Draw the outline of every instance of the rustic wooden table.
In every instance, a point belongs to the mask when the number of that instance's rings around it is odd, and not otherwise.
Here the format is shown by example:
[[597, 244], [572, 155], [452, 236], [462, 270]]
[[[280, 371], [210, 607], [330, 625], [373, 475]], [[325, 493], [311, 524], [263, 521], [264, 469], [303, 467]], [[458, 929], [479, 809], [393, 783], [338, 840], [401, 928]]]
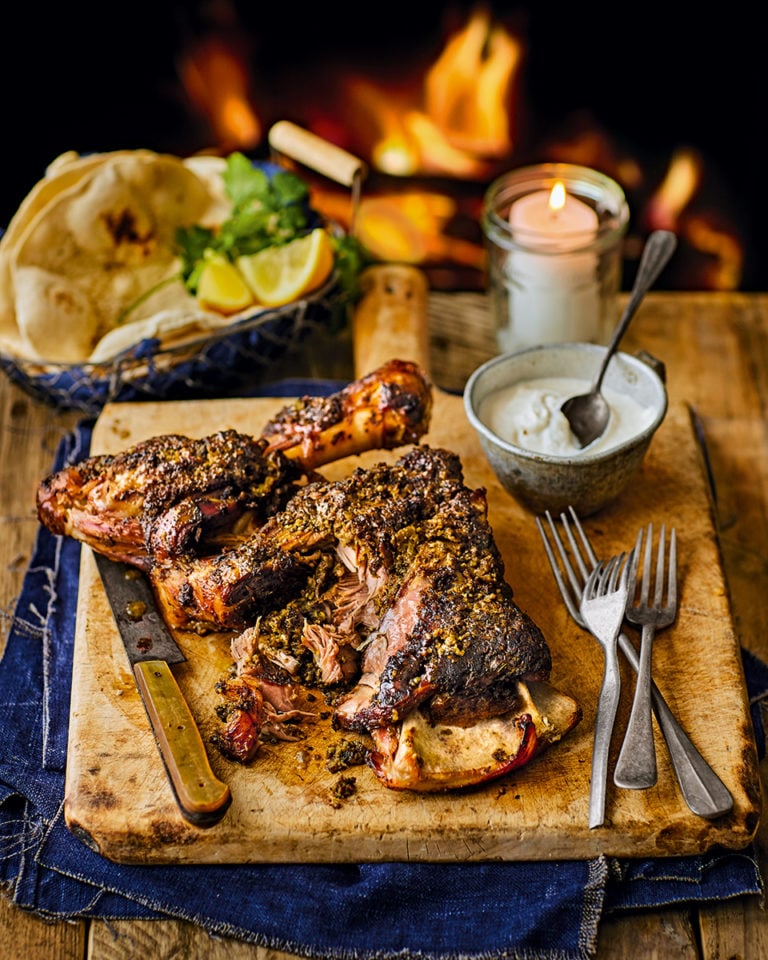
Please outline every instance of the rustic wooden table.
[[[737, 636], [744, 647], [768, 661], [768, 610], [764, 601], [768, 583], [768, 294], [656, 293], [649, 296], [621, 347], [627, 350], [646, 349], [667, 364], [669, 397], [687, 401], [699, 413], [707, 442], [715, 486], [718, 532]], [[37, 530], [33, 490], [50, 465], [60, 437], [80, 419], [77, 413], [57, 413], [35, 401], [2, 377], [0, 383], [0, 489], [2, 493], [0, 587], [0, 614], [6, 622], [0, 641], [1, 650]], [[168, 921], [48, 923], [21, 911], [0, 897], [0, 942], [29, 960], [171, 956], [264, 960], [290, 960], [289, 956], [270, 949], [214, 939], [192, 924]], [[748, 958], [768, 956], [768, 918], [755, 897], [698, 909], [669, 908], [602, 923], [598, 951], [599, 960], [669, 956], [709, 959], [738, 956]], [[443, 388], [459, 392], [471, 370], [495, 352], [484, 299], [480, 294], [433, 294], [430, 298], [430, 353], [433, 378]], [[762, 824], [757, 839], [762, 865], [768, 871], [768, 836]], [[315, 364], [308, 372], [319, 374], [314, 349]], [[768, 773], [766, 762], [761, 769], [763, 781]]]

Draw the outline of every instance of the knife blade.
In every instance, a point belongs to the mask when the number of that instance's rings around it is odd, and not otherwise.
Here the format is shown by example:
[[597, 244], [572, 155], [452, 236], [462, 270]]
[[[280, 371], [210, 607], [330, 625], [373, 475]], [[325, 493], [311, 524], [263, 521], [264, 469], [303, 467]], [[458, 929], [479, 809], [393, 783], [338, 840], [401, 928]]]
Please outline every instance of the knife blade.
[[187, 660], [159, 612], [149, 583], [140, 570], [94, 552], [95, 560], [149, 720], [180, 810], [186, 819], [198, 826], [209, 826], [219, 821], [232, 801], [229, 787], [218, 779], [212, 770], [199, 730], [170, 666]]

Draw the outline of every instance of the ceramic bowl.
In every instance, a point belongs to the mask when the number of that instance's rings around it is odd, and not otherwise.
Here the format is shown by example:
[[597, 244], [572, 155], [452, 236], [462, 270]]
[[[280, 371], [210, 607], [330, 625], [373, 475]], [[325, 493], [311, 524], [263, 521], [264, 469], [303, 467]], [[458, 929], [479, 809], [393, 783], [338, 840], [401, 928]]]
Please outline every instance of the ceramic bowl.
[[466, 413], [479, 438], [482, 449], [502, 487], [524, 506], [539, 514], [547, 510], [557, 514], [571, 505], [581, 517], [593, 514], [620, 495], [633, 479], [667, 410], [668, 400], [662, 364], [652, 358], [617, 352], [608, 364], [602, 387], [628, 395], [650, 411], [649, 421], [605, 451], [592, 451], [588, 448], [564, 455], [536, 452], [503, 439], [480, 417], [484, 401], [493, 392], [520, 382], [552, 377], [568, 377], [593, 382], [606, 347], [588, 343], [568, 343], [539, 346], [494, 357], [475, 370], [468, 380], [463, 394]]

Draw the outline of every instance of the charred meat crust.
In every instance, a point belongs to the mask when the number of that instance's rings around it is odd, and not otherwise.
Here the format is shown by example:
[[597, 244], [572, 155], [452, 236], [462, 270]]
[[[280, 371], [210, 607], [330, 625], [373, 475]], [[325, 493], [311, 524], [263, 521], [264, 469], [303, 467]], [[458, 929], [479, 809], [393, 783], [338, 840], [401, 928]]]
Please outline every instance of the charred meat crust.
[[289, 456], [300, 455], [306, 466], [317, 467], [341, 456], [366, 449], [390, 449], [419, 441], [426, 432], [431, 418], [433, 401], [431, 384], [423, 369], [413, 362], [394, 359], [328, 397], [301, 397], [284, 408], [263, 428], [262, 435], [269, 440], [269, 449], [287, 450]]
[[283, 508], [299, 486], [318, 477], [313, 471], [319, 464], [374, 448], [388, 449], [419, 441], [429, 427], [432, 405], [431, 384], [422, 370], [412, 362], [393, 360], [328, 398], [306, 399], [288, 407], [268, 424], [259, 439], [227, 429], [199, 439], [172, 433], [142, 441], [116, 455], [95, 455], [46, 477], [36, 490], [39, 521], [55, 534], [73, 536], [106, 555], [148, 570], [155, 564], [190, 555], [215, 554], [239, 541]]
[[[391, 465], [380, 464], [337, 482], [312, 484], [299, 492], [279, 515], [274, 516], [249, 542], [236, 550], [226, 577], [216, 582], [216, 612], [230, 624], [255, 618], [249, 598], [269, 593], [260, 586], [278, 557], [286, 555], [307, 575], [302, 584], [297, 577], [293, 596], [284, 582], [270, 609], [268, 600], [259, 607], [259, 656], [290, 655], [298, 666], [294, 680], [316, 686], [327, 683], [341, 690], [334, 713], [335, 726], [363, 733], [394, 724], [419, 706], [439, 722], [467, 724], [479, 716], [498, 716], [516, 709], [519, 679], [547, 679], [551, 668], [550, 651], [537, 625], [516, 605], [487, 517], [486, 492], [465, 487], [459, 458], [448, 451], [419, 446]], [[363, 594], [354, 608], [339, 602], [339, 586], [352, 573]], [[327, 646], [308, 655], [307, 635], [311, 626], [327, 638]], [[200, 579], [210, 590], [212, 579], [208, 571]], [[334, 659], [342, 666], [335, 672], [327, 667]], [[325, 657], [325, 669], [318, 672], [318, 657]], [[209, 602], [204, 615], [210, 615], [215, 606]]]
[[85, 542], [103, 554], [131, 563], [145, 570], [154, 564], [187, 552], [213, 549], [222, 530], [229, 534], [236, 522], [248, 513], [256, 526], [283, 507], [304, 477], [301, 467], [278, 452], [266, 454], [267, 442], [228, 429], [201, 439], [172, 434], [152, 438], [115, 455], [95, 455], [44, 479], [37, 490], [38, 517], [53, 533], [70, 535]]

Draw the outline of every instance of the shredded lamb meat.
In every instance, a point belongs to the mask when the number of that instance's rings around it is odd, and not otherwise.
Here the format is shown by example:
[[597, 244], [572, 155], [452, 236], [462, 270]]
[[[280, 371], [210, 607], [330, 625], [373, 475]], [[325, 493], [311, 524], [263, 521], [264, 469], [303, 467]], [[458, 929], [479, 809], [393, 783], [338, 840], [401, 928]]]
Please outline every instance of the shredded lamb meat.
[[[507, 714], [518, 705], [518, 681], [547, 678], [551, 667], [550, 652], [537, 626], [516, 606], [487, 518], [484, 491], [466, 488], [456, 455], [421, 445], [392, 465], [381, 464], [334, 483], [316, 483], [303, 489], [250, 540], [235, 551], [239, 556], [204, 561], [185, 570], [185, 581], [193, 587], [186, 610], [196, 623], [223, 611], [228, 623], [248, 619], [259, 606], [259, 656], [280, 646], [301, 665], [297, 676], [285, 680], [342, 687], [333, 712], [336, 726], [363, 734], [390, 727], [419, 707], [434, 721], [471, 724], [479, 718]], [[302, 571], [301, 589], [272, 593], [270, 601], [259, 584], [264, 575], [270, 583], [276, 566]], [[212, 605], [210, 591], [215, 581], [217, 603]], [[274, 557], [288, 555], [291, 560], [278, 564]], [[353, 602], [336, 603], [340, 594]]]

